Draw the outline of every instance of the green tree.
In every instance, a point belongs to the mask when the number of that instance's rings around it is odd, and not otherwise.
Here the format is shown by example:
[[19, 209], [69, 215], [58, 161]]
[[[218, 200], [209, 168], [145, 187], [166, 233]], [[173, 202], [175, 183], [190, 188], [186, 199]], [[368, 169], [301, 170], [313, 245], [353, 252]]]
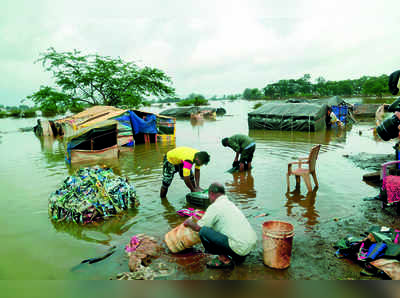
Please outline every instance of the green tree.
[[386, 92], [387, 92], [388, 87], [387, 86], [387, 75], [385, 79], [381, 77], [377, 79], [375, 78], [371, 78], [365, 81], [363, 85], [362, 86], [361, 93], [364, 95], [375, 95], [381, 97]]
[[173, 82], [164, 72], [156, 68], [145, 67], [141, 68], [132, 62], [125, 62], [120, 58], [113, 58], [105, 56], [93, 55], [84, 55], [79, 51], [75, 50], [72, 52], [57, 52], [54, 48], [50, 48], [45, 52], [40, 54], [40, 58], [35, 62], [41, 62], [45, 70], [53, 74], [57, 88], [42, 86], [39, 91], [27, 97], [42, 109], [50, 108], [58, 110], [61, 108], [78, 107], [82, 104], [93, 105], [100, 105], [123, 106], [138, 107], [144, 98], [150, 96], [164, 97], [174, 95], [175, 90], [169, 85]]
[[191, 100], [197, 99], [199, 100], [203, 100], [206, 98], [201, 94], [192, 93], [188, 95], [186, 99]]
[[257, 88], [249, 89], [251, 88], [246, 88], [243, 93], [243, 98], [247, 100], [257, 99], [261, 99], [263, 96], [262, 92]]

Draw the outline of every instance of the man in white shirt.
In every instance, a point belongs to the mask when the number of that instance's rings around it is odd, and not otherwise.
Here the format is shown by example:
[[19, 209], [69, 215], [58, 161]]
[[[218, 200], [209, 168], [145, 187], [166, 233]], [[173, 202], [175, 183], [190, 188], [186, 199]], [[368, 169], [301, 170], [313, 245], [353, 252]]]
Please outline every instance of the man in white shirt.
[[243, 262], [245, 258], [256, 246], [257, 235], [246, 218], [239, 208], [232, 203], [225, 194], [224, 186], [219, 183], [212, 183], [208, 190], [208, 194], [211, 204], [207, 209], [203, 217], [196, 223], [189, 219], [184, 222], [184, 225], [198, 232], [203, 245], [207, 253], [219, 255], [206, 265], [210, 268], [234, 268], [234, 263], [239, 263]]

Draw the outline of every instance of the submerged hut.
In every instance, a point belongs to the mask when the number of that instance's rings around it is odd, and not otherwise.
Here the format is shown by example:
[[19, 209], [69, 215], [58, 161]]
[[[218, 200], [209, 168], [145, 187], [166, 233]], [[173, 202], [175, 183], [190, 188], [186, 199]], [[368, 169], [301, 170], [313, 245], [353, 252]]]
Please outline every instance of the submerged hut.
[[168, 109], [161, 112], [160, 111], [160, 115], [168, 116], [178, 118], [191, 118], [191, 115], [200, 113], [201, 114], [207, 118], [207, 117], [211, 118], [215, 118], [217, 116], [222, 116], [226, 114], [226, 110], [223, 108], [216, 108], [207, 106], [205, 107], [194, 106], [190, 106], [188, 107], [180, 107]]
[[59, 136], [63, 136], [66, 144], [66, 159], [68, 163], [79, 161], [88, 161], [99, 158], [117, 158], [121, 146], [134, 146], [135, 144], [150, 143], [155, 143], [159, 140], [172, 140], [175, 136], [175, 118], [137, 110], [120, 109], [110, 106], [94, 106], [74, 115], [53, 121], [40, 121], [41, 126], [47, 129], [38, 128], [34, 131], [45, 131], [48, 135]]
[[325, 128], [325, 120], [326, 106], [322, 105], [305, 103], [268, 103], [248, 114], [248, 123], [250, 129], [284, 130], [307, 131], [317, 131]]
[[[248, 123], [250, 129], [258, 129], [296, 131], [317, 131], [325, 129], [326, 124], [325, 121], [328, 106], [331, 106], [337, 116], [341, 121], [346, 123], [351, 117], [351, 112], [350, 105], [340, 98], [335, 96], [330, 98], [313, 100], [297, 99], [290, 99], [284, 102], [274, 103], [267, 103], [252, 112], [248, 113]], [[350, 117], [347, 117], [350, 112]]]

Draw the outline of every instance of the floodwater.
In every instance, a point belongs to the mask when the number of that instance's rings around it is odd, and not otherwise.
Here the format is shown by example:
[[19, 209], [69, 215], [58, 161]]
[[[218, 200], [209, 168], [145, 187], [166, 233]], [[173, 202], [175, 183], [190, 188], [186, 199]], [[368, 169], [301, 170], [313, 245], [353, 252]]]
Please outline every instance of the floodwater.
[[[162, 169], [162, 159], [165, 153], [176, 146], [188, 146], [209, 152], [212, 161], [206, 166], [202, 167], [200, 183], [203, 188], [215, 181], [223, 183], [231, 200], [240, 207], [258, 234], [257, 250], [252, 253], [244, 264], [229, 272], [218, 272], [205, 268], [204, 263], [198, 260], [193, 261], [176, 258], [168, 258], [168, 263], [173, 269], [167, 279], [335, 279], [347, 274], [352, 278], [360, 278], [356, 266], [331, 257], [334, 252], [329, 241], [335, 241], [344, 236], [341, 231], [350, 227], [357, 233], [374, 219], [365, 219], [365, 202], [361, 199], [376, 195], [377, 189], [362, 182], [362, 175], [368, 172], [357, 167], [342, 155], [361, 152], [376, 153], [393, 153], [393, 142], [378, 142], [372, 137], [371, 128], [374, 121], [356, 124], [349, 128], [318, 132], [293, 132], [248, 130], [247, 113], [254, 107], [254, 102], [240, 101], [230, 102], [213, 102], [216, 107], [225, 107], [227, 115], [198, 123], [192, 123], [188, 120], [177, 120], [176, 141], [171, 143], [145, 144], [124, 151], [118, 161], [99, 163], [112, 167], [117, 174], [125, 176], [135, 185], [140, 206], [122, 215], [95, 225], [83, 226], [50, 222], [47, 211], [48, 197], [77, 166], [68, 168], [64, 160], [63, 144], [57, 140], [37, 138], [32, 132], [20, 132], [19, 128], [34, 126], [37, 119], [0, 119], [0, 188], [1, 198], [0, 235], [1, 239], [0, 252], [2, 256], [0, 268], [0, 279], [107, 279], [129, 269], [122, 249], [133, 235], [143, 233], [153, 236], [161, 242], [166, 232], [185, 220], [175, 212], [187, 206], [185, 199], [187, 189], [180, 177], [175, 177], [168, 194], [168, 200], [161, 201], [159, 197]], [[262, 236], [261, 226], [265, 220], [281, 220], [291, 222], [295, 228], [292, 262], [290, 269], [280, 271], [271, 269], [263, 265]], [[319, 189], [309, 194], [302, 181], [300, 193], [291, 194], [286, 192], [286, 175], [288, 162], [307, 156], [311, 147], [316, 144], [322, 144], [317, 166]], [[254, 167], [251, 172], [236, 174], [227, 173], [235, 156], [234, 152], [220, 144], [222, 138], [237, 133], [248, 134], [256, 140], [257, 146], [253, 162]], [[113, 256], [97, 264], [76, 266], [84, 259], [101, 255], [114, 244], [119, 249]], [[153, 107], [146, 109], [157, 112], [160, 108]], [[293, 190], [295, 182], [293, 176], [290, 181]], [[268, 217], [255, 217], [268, 212]]]

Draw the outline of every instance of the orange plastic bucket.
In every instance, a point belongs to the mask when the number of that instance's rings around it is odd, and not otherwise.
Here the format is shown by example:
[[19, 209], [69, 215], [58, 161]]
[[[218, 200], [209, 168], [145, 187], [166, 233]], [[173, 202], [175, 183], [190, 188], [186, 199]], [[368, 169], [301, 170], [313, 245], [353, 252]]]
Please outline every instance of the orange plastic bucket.
[[292, 251], [292, 247], [294, 232], [294, 228], [292, 224], [286, 222], [276, 221], [268, 221], [263, 223], [263, 256], [264, 264], [272, 268], [279, 269], [284, 269], [289, 267], [291, 258]]

